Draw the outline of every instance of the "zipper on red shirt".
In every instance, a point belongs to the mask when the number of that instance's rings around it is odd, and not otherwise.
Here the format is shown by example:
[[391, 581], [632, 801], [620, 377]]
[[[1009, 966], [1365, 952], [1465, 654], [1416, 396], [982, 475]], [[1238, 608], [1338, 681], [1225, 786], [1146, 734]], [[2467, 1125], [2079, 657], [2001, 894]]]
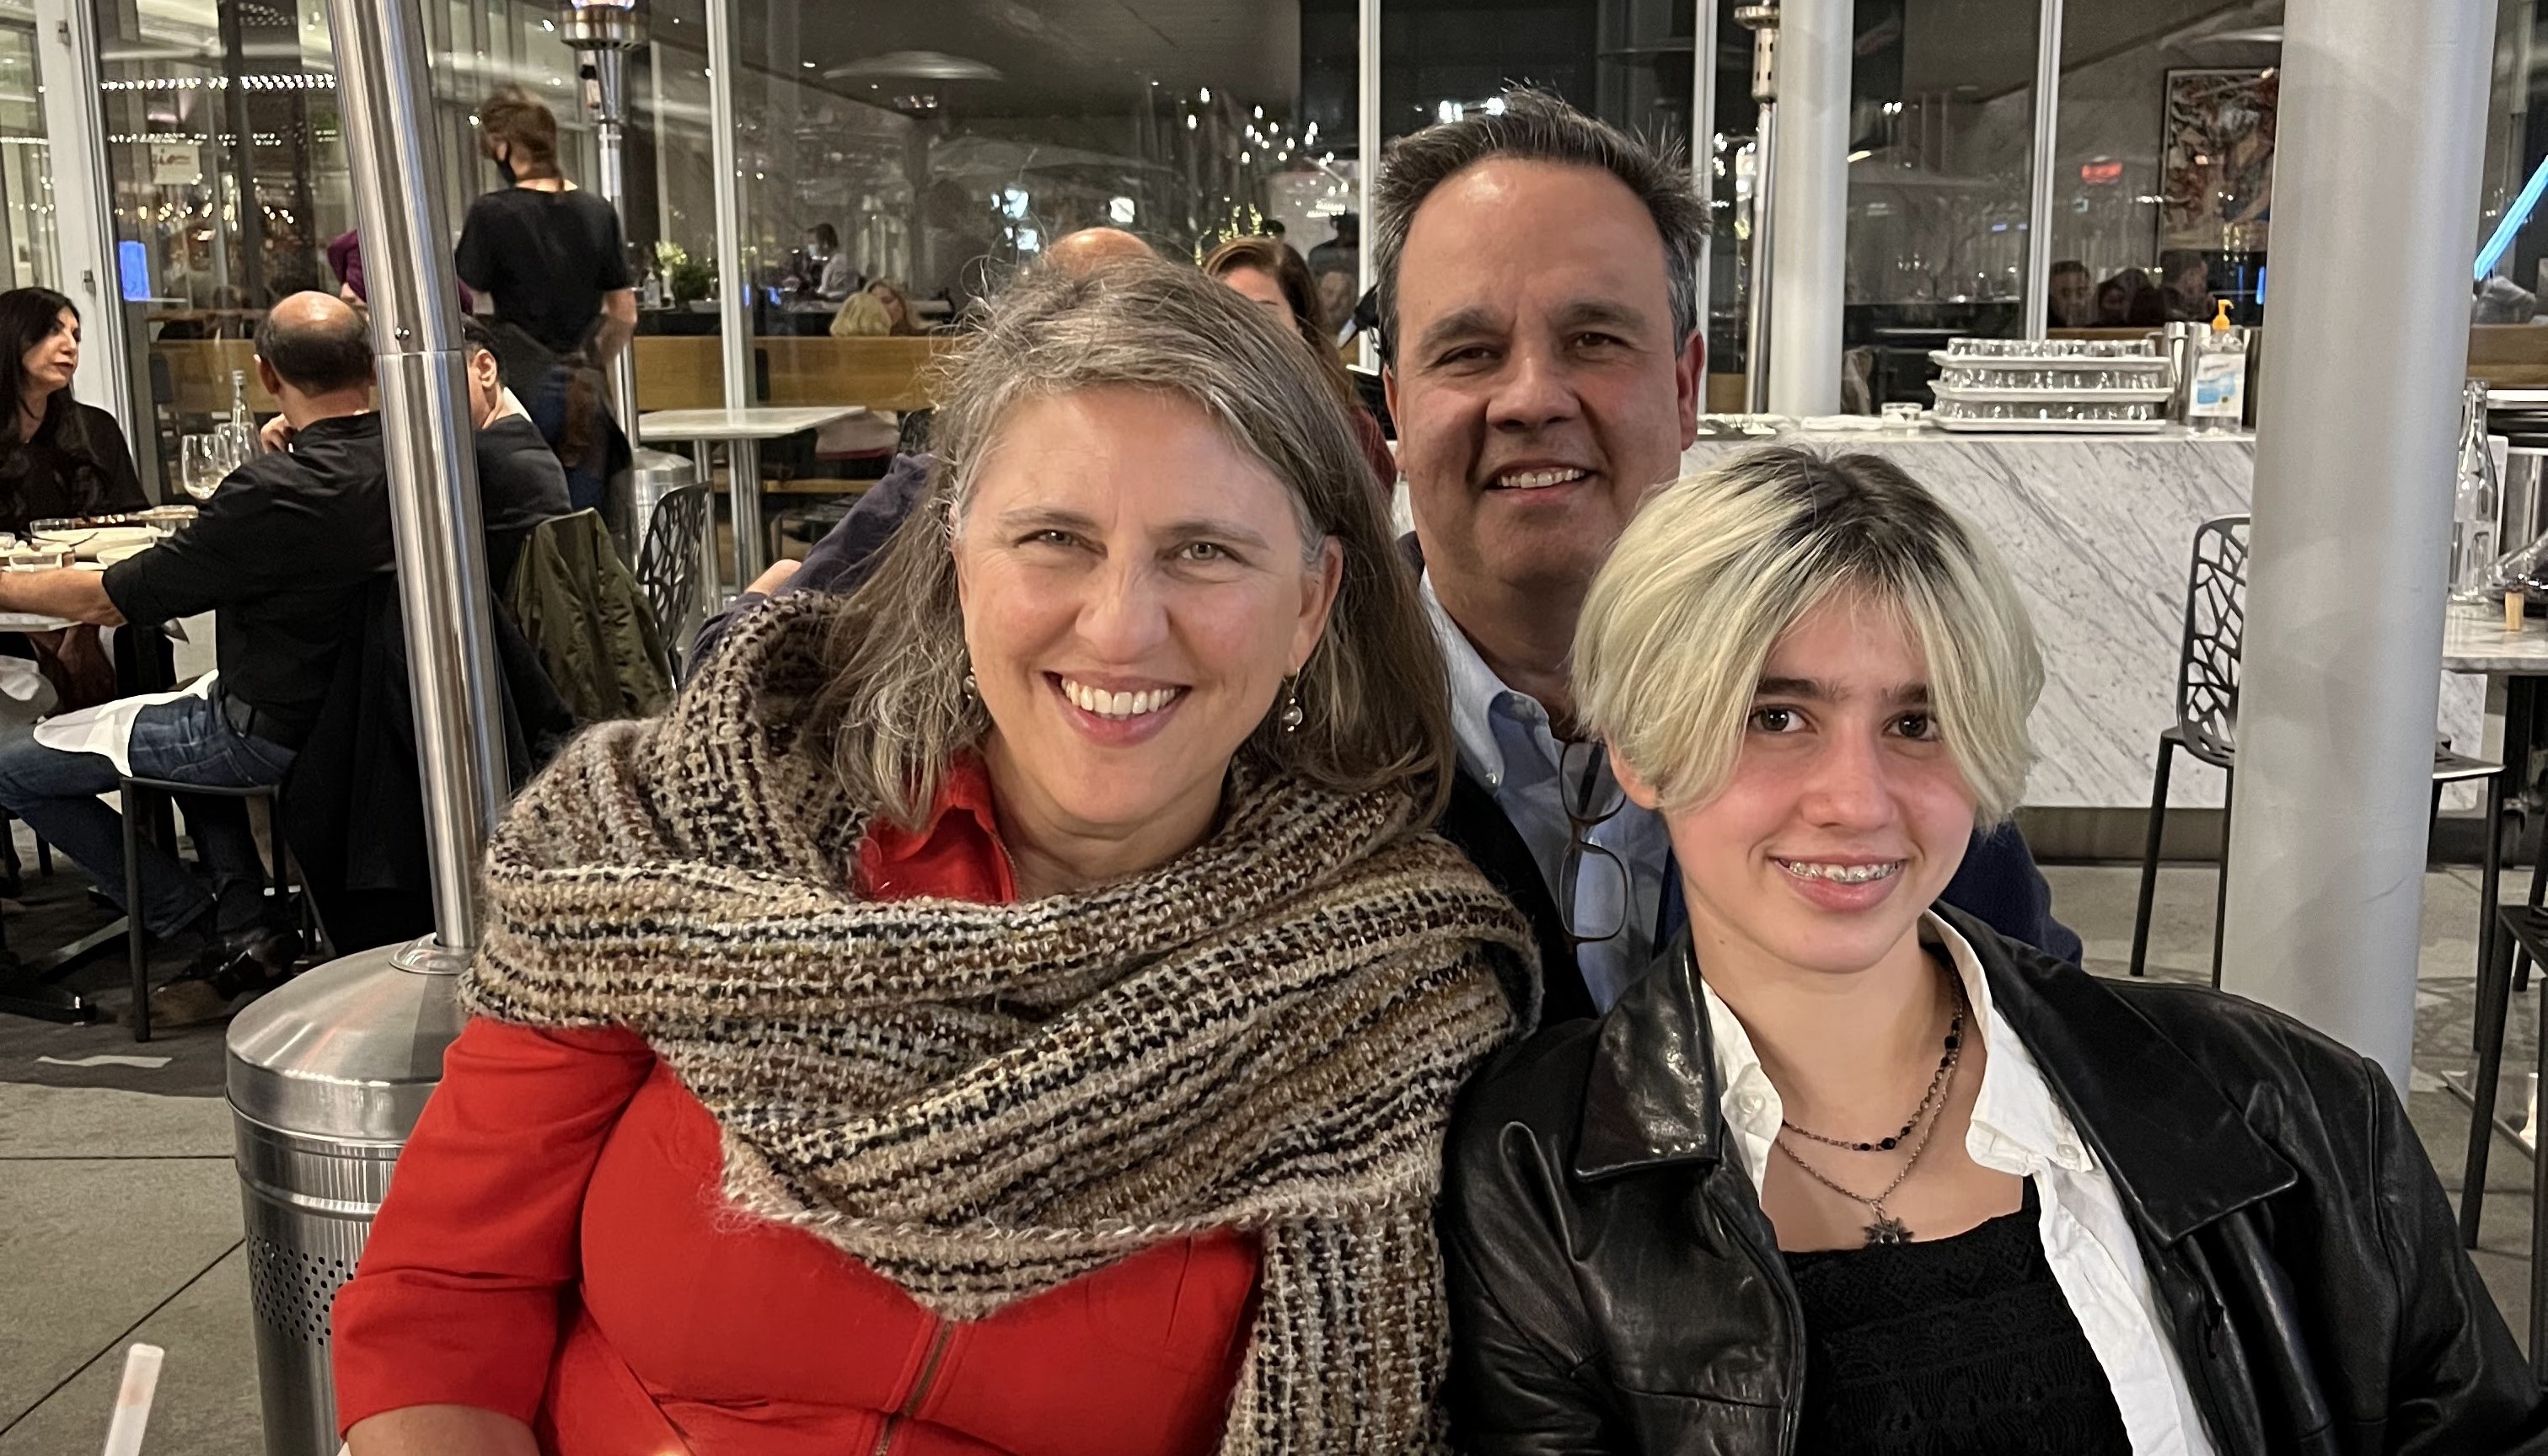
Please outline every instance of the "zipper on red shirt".
[[896, 1430], [902, 1422], [914, 1417], [929, 1394], [956, 1327], [953, 1321], [938, 1320], [933, 1318], [935, 1326], [930, 1347], [914, 1386], [899, 1410], [888, 1415], [881, 1428], [871, 1456], [888, 1456]]

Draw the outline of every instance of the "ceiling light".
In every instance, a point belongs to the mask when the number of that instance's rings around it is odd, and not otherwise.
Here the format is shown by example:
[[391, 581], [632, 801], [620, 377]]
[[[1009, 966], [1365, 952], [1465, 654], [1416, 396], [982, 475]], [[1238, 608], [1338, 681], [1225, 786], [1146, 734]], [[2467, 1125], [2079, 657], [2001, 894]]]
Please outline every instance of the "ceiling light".
[[970, 81], [999, 82], [1007, 80], [1004, 72], [986, 62], [941, 51], [916, 49], [892, 51], [861, 58], [822, 72], [827, 79], [911, 79], [933, 81]]

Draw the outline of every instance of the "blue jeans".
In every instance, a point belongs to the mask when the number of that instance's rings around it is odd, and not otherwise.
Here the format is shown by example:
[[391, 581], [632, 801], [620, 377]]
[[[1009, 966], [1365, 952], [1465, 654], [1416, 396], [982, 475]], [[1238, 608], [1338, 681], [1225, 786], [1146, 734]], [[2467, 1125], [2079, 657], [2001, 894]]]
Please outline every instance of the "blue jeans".
[[[35, 742], [32, 728], [20, 726], [0, 732], [0, 804], [89, 872], [104, 894], [121, 904], [125, 887], [121, 815], [96, 796], [117, 791], [119, 780], [114, 765], [102, 755], [52, 749]], [[151, 934], [165, 939], [219, 906], [211, 928], [223, 933], [247, 930], [263, 919], [265, 875], [244, 803], [238, 799], [180, 796], [191, 835], [214, 883], [209, 891], [146, 833], [139, 842], [140, 920]], [[294, 750], [236, 732], [213, 700], [191, 696], [142, 708], [133, 724], [129, 755], [135, 775], [222, 788], [280, 784], [295, 756]]]

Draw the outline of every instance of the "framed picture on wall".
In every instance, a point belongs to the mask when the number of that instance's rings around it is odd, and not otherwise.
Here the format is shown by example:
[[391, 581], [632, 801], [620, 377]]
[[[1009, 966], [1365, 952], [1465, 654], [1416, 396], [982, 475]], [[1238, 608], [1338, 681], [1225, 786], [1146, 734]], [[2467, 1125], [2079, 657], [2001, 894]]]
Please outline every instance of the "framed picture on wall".
[[2269, 68], [2191, 68], [2166, 71], [2160, 155], [2159, 249], [2251, 252], [2267, 247], [2280, 72]]

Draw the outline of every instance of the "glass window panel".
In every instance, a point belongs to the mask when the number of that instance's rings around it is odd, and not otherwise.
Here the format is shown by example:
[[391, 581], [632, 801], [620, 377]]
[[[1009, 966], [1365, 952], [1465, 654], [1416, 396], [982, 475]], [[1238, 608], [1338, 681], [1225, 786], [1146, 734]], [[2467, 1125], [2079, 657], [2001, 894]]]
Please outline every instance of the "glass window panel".
[[[905, 415], [927, 402], [928, 367], [965, 315], [1068, 233], [1097, 226], [1129, 229], [1167, 257], [1199, 260], [1223, 240], [1275, 228], [1316, 267], [1339, 273], [1325, 301], [1339, 313], [1352, 305], [1352, 257], [1327, 244], [1354, 198], [1356, 8], [1353, 0], [1220, 0], [1134, 9], [1103, 0], [1047, 0], [1031, 8], [998, 0], [854, 0], [812, 7], [783, 0], [736, 0], [737, 141], [744, 198], [744, 262], [756, 342], [754, 400], [774, 405], [862, 407], [865, 414], [763, 448], [774, 555], [797, 554], [843, 506], [834, 498], [885, 469]], [[702, 187], [694, 235], [712, 239]]]
[[[1382, 9], [1381, 100], [1383, 140], [1390, 140], [1489, 104], [1506, 85], [1525, 84], [1552, 92], [1578, 108], [1658, 144], [1686, 150], [1692, 132], [1692, 37], [1697, 4], [1715, 0], [1385, 0]], [[1749, 37], [1730, 21], [1733, 0], [1725, 0], [1723, 28], [1739, 42], [1741, 72], [1731, 80], [1748, 117]], [[1720, 358], [1716, 330], [1710, 329], [1710, 370], [1722, 370], [1739, 349]], [[1721, 317], [1729, 294], [1722, 283], [1711, 294], [1711, 314]]]
[[[338, 114], [332, 48], [322, 0], [139, 0], [99, 9], [104, 114], [119, 238], [140, 246], [142, 305], [131, 315], [149, 367], [149, 400], [136, 448], [145, 480], [173, 479], [177, 441], [228, 408], [235, 377], [260, 414], [275, 408], [254, 381], [249, 340], [265, 308], [299, 288], [335, 290], [341, 282], [326, 260], [327, 244], [354, 227], [350, 181]], [[443, 201], [454, 237], [471, 200], [501, 183], [478, 149], [474, 113], [498, 87], [519, 86], [547, 103], [560, 121], [562, 170], [583, 184], [594, 179], [594, 133], [582, 105], [575, 54], [559, 37], [556, 6], [524, 0], [427, 0], [424, 9], [433, 119], [441, 140]], [[18, 0], [0, 0], [0, 153], [33, 149], [12, 145], [8, 25]], [[703, 102], [662, 153], [676, 157], [706, 136]], [[15, 196], [22, 170], [18, 157], [0, 154], [0, 186]], [[655, 13], [680, 25], [682, 4], [665, 2]], [[641, 104], [631, 120], [641, 135], [656, 118]], [[650, 244], [657, 230], [631, 225], [631, 238]], [[687, 0], [695, 36], [699, 0]]]
[[0, 287], [61, 285], [50, 193], [49, 155], [41, 96], [33, 9], [28, 0], [0, 0]]
[[[2482, 255], [2492, 248], [2496, 255], [2473, 310], [2469, 373], [2501, 387], [2535, 389], [2548, 385], [2548, 330], [2538, 327], [2542, 297], [2548, 297], [2548, 232], [2535, 210], [2526, 220], [2510, 215], [2532, 174], [2548, 164], [2548, 106], [2538, 105], [2548, 87], [2541, 47], [2548, 38], [2532, 5], [2510, 0], [2501, 6], [2490, 93], [2487, 145], [2481, 185], [2479, 241]], [[2499, 246], [2495, 236], [2508, 226], [2512, 228]]]
[[2051, 164], [2054, 192], [2048, 324], [2054, 328], [2151, 328], [2168, 319], [2208, 319], [2225, 300], [2234, 322], [2258, 323], [2270, 218], [2272, 163], [2279, 84], [2282, 6], [2239, 0], [2165, 0], [2141, 5], [2071, 6], [2065, 17], [2058, 136]]
[[1927, 384], [1936, 372], [1927, 355], [1954, 335], [2014, 336], [2023, 332], [2020, 306], [2026, 265], [2038, 18], [2037, 0], [1872, 0], [1858, 7], [1852, 114], [1844, 337], [1846, 374], [1866, 384], [1865, 405], [1896, 400], [1928, 401]]

